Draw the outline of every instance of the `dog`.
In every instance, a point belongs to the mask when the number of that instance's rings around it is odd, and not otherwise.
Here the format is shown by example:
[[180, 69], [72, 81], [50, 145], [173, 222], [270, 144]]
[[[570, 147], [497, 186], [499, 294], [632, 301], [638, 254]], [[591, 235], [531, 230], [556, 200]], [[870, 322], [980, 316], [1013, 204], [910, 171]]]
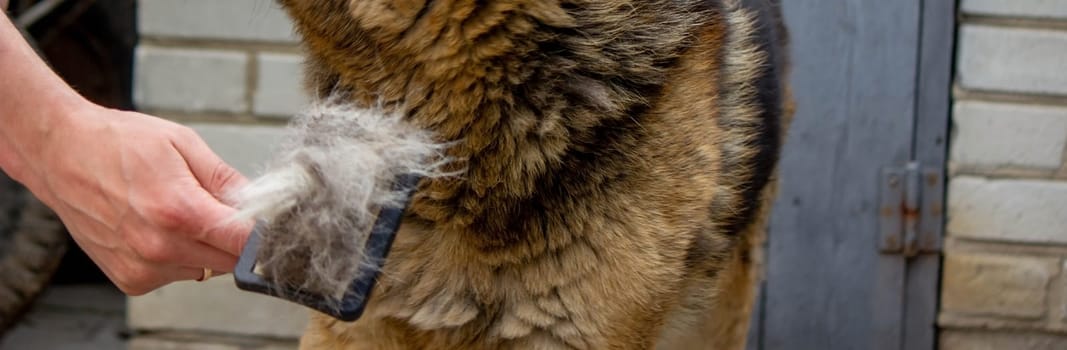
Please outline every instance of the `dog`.
[[[793, 109], [787, 82], [789, 66], [787, 33], [777, 0], [279, 0], [294, 21], [306, 53], [306, 83], [312, 95], [352, 109], [377, 112], [341, 114], [385, 120], [425, 135], [411, 159], [430, 159], [427, 167], [402, 167], [445, 176], [428, 176], [419, 184], [362, 319], [350, 324], [315, 313], [300, 343], [304, 349], [743, 349], [760, 269], [760, 250], [775, 182], [777, 158]], [[278, 178], [304, 178], [324, 204], [348, 200], [347, 181], [316, 181], [317, 171], [288, 173]], [[327, 148], [339, 153], [313, 158], [292, 154], [281, 166], [317, 161], [356, 165], [339, 147]], [[300, 143], [307, 146], [344, 123], [306, 127]], [[275, 272], [299, 279], [325, 273], [299, 262]], [[359, 250], [324, 249], [325, 261], [358, 260]], [[317, 254], [314, 248], [307, 254], [275, 253], [282, 261]], [[375, 157], [385, 164], [399, 155]]]

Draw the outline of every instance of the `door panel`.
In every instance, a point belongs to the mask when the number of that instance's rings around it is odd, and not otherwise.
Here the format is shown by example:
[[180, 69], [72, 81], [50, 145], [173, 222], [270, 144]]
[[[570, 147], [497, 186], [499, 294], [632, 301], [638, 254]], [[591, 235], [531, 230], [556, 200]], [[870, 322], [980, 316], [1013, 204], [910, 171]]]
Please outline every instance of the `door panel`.
[[[792, 0], [783, 2], [783, 9], [791, 35], [793, 62], [792, 82], [798, 110], [784, 148], [779, 195], [770, 225], [766, 279], [758, 327], [753, 328], [759, 341], [749, 348], [771, 349], [904, 349], [905, 319], [924, 319], [936, 309], [937, 256], [918, 258], [918, 265], [907, 264], [903, 256], [878, 254], [880, 176], [884, 168], [902, 166], [913, 159], [917, 117], [921, 46], [928, 41], [922, 34], [924, 6], [944, 10], [946, 1]], [[932, 329], [908, 344], [907, 349], [932, 348]], [[931, 99], [947, 98], [948, 84], [941, 87], [946, 95], [931, 94]], [[903, 307], [914, 295], [916, 310]], [[947, 112], [936, 117], [947, 123]], [[912, 280], [911, 275], [921, 276], [922, 281]]]

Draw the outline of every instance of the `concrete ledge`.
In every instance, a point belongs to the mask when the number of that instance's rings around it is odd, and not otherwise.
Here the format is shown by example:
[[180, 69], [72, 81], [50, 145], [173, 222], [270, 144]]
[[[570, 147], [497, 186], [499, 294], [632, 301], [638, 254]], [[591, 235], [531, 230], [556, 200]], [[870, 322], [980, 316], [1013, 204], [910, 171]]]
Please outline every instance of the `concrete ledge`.
[[165, 332], [140, 335], [130, 341], [127, 350], [134, 350], [294, 350], [298, 348], [298, 344], [294, 341], [279, 340], [263, 338], [241, 337], [233, 337], [199, 333]]
[[1047, 334], [1036, 332], [992, 332], [984, 330], [968, 331], [948, 330], [941, 333], [940, 341], [940, 349], [947, 350], [1003, 350], [1007, 349], [1016, 350], [1056, 350], [1067, 349], [1067, 336]]
[[245, 335], [295, 339], [301, 335], [306, 325], [310, 311], [301, 306], [266, 296], [242, 291], [236, 288], [231, 276], [220, 276], [205, 282], [178, 282], [143, 296], [128, 298], [128, 318], [129, 328], [138, 332], [153, 331], [170, 331], [201, 332], [218, 334]]

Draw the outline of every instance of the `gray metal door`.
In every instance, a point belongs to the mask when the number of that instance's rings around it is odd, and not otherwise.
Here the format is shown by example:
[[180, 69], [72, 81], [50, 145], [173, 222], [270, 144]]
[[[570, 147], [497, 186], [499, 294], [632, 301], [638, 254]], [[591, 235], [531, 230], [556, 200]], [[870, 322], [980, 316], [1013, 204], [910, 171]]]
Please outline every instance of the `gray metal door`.
[[942, 176], [948, 122], [955, 5], [954, 0], [783, 0], [783, 9], [791, 34], [793, 58], [793, 85], [798, 109], [782, 156], [779, 195], [770, 225], [766, 278], [754, 322], [749, 349], [934, 349], [936, 341], [936, 317], [940, 260]]

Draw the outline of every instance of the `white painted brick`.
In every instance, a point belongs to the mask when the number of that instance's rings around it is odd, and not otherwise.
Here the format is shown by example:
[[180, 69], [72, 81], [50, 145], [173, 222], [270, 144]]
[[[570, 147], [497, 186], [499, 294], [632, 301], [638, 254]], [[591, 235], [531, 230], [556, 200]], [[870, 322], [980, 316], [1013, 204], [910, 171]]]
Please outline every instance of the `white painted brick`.
[[297, 113], [308, 104], [308, 98], [303, 88], [302, 78], [303, 74], [303, 58], [298, 55], [274, 54], [259, 54], [258, 59], [258, 80], [254, 95], [253, 112], [258, 115], [288, 117]]
[[202, 137], [212, 150], [233, 167], [247, 176], [251, 177], [261, 173], [270, 157], [281, 143], [284, 136], [285, 128], [277, 126], [263, 126], [228, 124], [195, 123], [186, 125], [193, 129]]
[[1003, 241], [1010, 241], [1036, 243], [1054, 243], [1067, 244], [1067, 183], [1063, 182], [1036, 180], [991, 180], [964, 176], [952, 179], [949, 184], [947, 232], [954, 236]]
[[140, 0], [139, 5], [139, 30], [142, 35], [166, 37], [288, 42], [293, 42], [297, 40], [289, 17], [274, 0]]
[[210, 50], [175, 49], [146, 46], [139, 46], [136, 55], [134, 97], [135, 103], [141, 108], [153, 108], [191, 112], [214, 111], [240, 113], [248, 111], [246, 95], [248, 56], [243, 53], [230, 51]]
[[1063, 0], [963, 0], [961, 4], [961, 10], [965, 13], [972, 14], [1002, 16], [1048, 18], [1067, 18], [1067, 3]]
[[957, 253], [950, 252], [945, 256], [942, 286], [942, 311], [952, 313], [1034, 319], [1040, 318], [1046, 314], [1047, 288], [1053, 276], [1058, 275], [1058, 263], [1057, 259], [987, 254]]
[[959, 81], [964, 88], [974, 89], [1045, 94], [1067, 94], [1067, 31], [994, 27], [970, 25], [965, 25], [961, 28], [958, 58], [958, 73]]
[[1061, 164], [1064, 150], [1067, 145], [1067, 108], [993, 103], [970, 101], [964, 101], [956, 104], [953, 118], [955, 131], [951, 149], [951, 161], [956, 164], [992, 167], [1001, 166], [1016, 166], [1049, 169], [1058, 169]]

